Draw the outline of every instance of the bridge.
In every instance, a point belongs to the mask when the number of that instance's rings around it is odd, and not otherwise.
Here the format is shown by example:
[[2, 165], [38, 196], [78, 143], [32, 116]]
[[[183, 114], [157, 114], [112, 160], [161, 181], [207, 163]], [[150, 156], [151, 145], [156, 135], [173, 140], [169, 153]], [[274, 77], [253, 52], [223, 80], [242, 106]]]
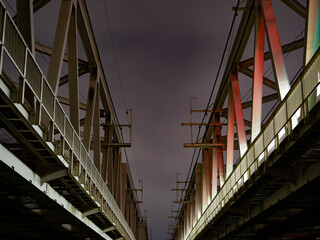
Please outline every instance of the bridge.
[[[304, 37], [299, 36], [292, 42], [281, 45], [278, 25], [275, 18], [274, 4], [281, 1], [261, 0], [241, 1], [245, 5], [234, 7], [235, 15], [241, 15], [241, 19], [225, 69], [212, 107], [202, 110], [206, 114], [210, 113], [208, 120], [199, 124], [191, 123], [186, 125], [195, 126], [206, 126], [202, 140], [185, 144], [185, 147], [193, 147], [199, 154], [201, 160], [194, 164], [184, 187], [176, 190], [182, 190], [181, 198], [173, 202], [179, 204], [179, 210], [176, 216], [170, 216], [173, 220], [169, 228], [168, 239], [176, 240], [211, 239], [319, 239], [320, 235], [319, 207], [320, 193], [320, 104], [320, 66], [319, 33], [320, 0], [303, 1], [281, 0], [282, 11], [290, 11], [305, 22]], [[285, 64], [284, 54], [303, 49], [301, 68], [293, 78], [289, 79], [287, 70], [291, 67]], [[271, 62], [274, 77], [264, 76], [264, 67], [267, 61]], [[245, 101], [241, 90], [248, 89], [253, 93], [251, 101]], [[244, 51], [249, 45], [253, 50], [253, 56], [248, 58]], [[255, 39], [250, 40], [251, 33]], [[261, 116], [266, 116], [265, 121]]]
[[[10, 2], [12, 6], [6, 6], [0, 1], [0, 161], [0, 230], [2, 239], [137, 239], [148, 240], [147, 223], [140, 210], [137, 191], [142, 191], [135, 188], [128, 164], [124, 159], [122, 149], [131, 146], [130, 142], [124, 142], [121, 128], [131, 128], [131, 124], [120, 124], [115, 111], [100, 58], [85, 1], [81, 0], [63, 0], [57, 13], [57, 28], [46, 27], [41, 36], [46, 36], [46, 42], [39, 42], [35, 35], [35, 15], [43, 10], [49, 15], [54, 9], [46, 6], [57, 1], [43, 0], [19, 0]], [[80, 102], [81, 90], [88, 91], [85, 100]]]

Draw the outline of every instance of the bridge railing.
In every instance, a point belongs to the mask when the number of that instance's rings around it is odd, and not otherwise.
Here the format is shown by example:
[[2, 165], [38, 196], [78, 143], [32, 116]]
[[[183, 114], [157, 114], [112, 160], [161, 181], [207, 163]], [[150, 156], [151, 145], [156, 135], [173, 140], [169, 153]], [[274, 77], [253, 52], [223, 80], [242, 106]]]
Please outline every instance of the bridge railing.
[[268, 161], [268, 157], [279, 148], [280, 144], [286, 137], [290, 135], [300, 122], [307, 117], [309, 113], [320, 100], [320, 50], [318, 50], [303, 72], [294, 84], [283, 101], [279, 105], [272, 118], [268, 122], [265, 127], [250, 146], [224, 184], [220, 190], [208, 206], [203, 212], [200, 218], [195, 223], [193, 227], [188, 233], [187, 239], [194, 239], [204, 228], [221, 210], [226, 204], [241, 188], [257, 170], [264, 161]]
[[[29, 100], [32, 110], [35, 115], [33, 125], [45, 126], [49, 132], [47, 141], [53, 143], [54, 141], [54, 132], [58, 131], [60, 135], [60, 141], [64, 143], [60, 145], [60, 149], [57, 153], [66, 159], [73, 175], [92, 197], [105, 214], [126, 239], [135, 239], [134, 235], [118, 206], [87, 151], [84, 146], [79, 136], [74, 129], [69, 119], [37, 63], [18, 30], [14, 22], [6, 10], [2, 2], [0, 2], [0, 49], [1, 53], [0, 64], [0, 74], [3, 70], [3, 53], [5, 52], [21, 76], [17, 85], [18, 91], [18, 97], [17, 102], [23, 104], [27, 101], [25, 94], [27, 87], [32, 93], [33, 102]], [[74, 160], [79, 161], [79, 166], [72, 169]], [[69, 159], [64, 153], [65, 148], [70, 152]], [[103, 207], [104, 202], [108, 205]], [[68, 147], [63, 147], [66, 143]]]

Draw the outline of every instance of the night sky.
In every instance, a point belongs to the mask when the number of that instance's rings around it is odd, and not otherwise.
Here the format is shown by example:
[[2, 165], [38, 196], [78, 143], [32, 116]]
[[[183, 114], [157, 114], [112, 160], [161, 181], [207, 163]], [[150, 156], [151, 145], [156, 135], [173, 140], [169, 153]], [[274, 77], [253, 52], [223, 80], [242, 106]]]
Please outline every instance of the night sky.
[[[140, 188], [138, 182], [141, 178], [144, 182], [143, 203], [139, 205], [143, 216], [147, 209], [148, 227], [152, 229], [152, 240], [165, 240], [170, 222], [169, 218], [172, 201], [176, 200], [176, 193], [170, 190], [176, 187], [176, 174], [180, 172], [179, 181], [185, 181], [192, 158], [193, 149], [185, 149], [182, 144], [191, 142], [189, 127], [182, 127], [181, 123], [190, 121], [189, 109], [191, 96], [197, 97], [193, 102], [193, 109], [205, 109], [220, 61], [234, 13], [231, 8], [237, 5], [237, 0], [204, 0], [200, 1], [182, 0], [164, 0], [160, 1], [136, 0], [92, 0], [86, 1], [100, 55], [117, 114], [122, 124], [129, 123], [129, 117], [126, 113], [126, 109], [133, 109], [133, 131], [132, 148], [127, 148], [128, 159], [136, 188]], [[304, 30], [304, 20], [283, 5], [280, 0], [273, 1], [282, 45], [292, 41]], [[43, 10], [35, 14], [35, 32], [36, 40], [51, 47], [54, 32], [43, 34], [48, 29], [55, 29], [60, 1], [51, 1]], [[291, 80], [301, 64], [302, 60], [298, 60], [294, 53], [285, 59], [292, 69], [288, 72]], [[236, 25], [231, 37], [233, 41], [242, 13], [236, 17]], [[252, 43], [243, 54], [251, 57], [253, 52]], [[194, 114], [193, 122], [201, 122], [202, 114]], [[242, 84], [245, 90], [251, 88], [251, 80], [245, 79], [248, 83]], [[129, 141], [129, 130], [124, 128], [125, 141]], [[37, 54], [38, 62], [46, 58]], [[193, 134], [195, 139], [198, 128], [194, 127]], [[227, 50], [227, 57], [230, 51], [231, 44]], [[301, 59], [302, 51], [297, 52]], [[45, 18], [51, 21], [40, 21]], [[82, 95], [88, 94], [84, 90]], [[305, 6], [305, 1], [301, 1]]]
[[[236, 5], [236, 1], [181, 1], [106, 1], [107, 10], [116, 57], [120, 75], [119, 79], [110, 40], [110, 36], [103, 1], [99, 0], [102, 4], [97, 7], [97, 1], [87, 1], [89, 11], [97, 42], [113, 100], [115, 104], [117, 113], [122, 123], [129, 122], [126, 113], [126, 108], [133, 109], [133, 147], [127, 150], [131, 171], [137, 187], [139, 178], [144, 180], [143, 204], [140, 206], [142, 211], [147, 210], [148, 220], [148, 227], [152, 229], [152, 240], [165, 239], [168, 228], [170, 211], [172, 201], [176, 200], [176, 195], [170, 188], [175, 188], [176, 174], [180, 172], [179, 180], [185, 180], [190, 163], [193, 150], [183, 148], [184, 143], [190, 142], [190, 127], [181, 127], [181, 122], [189, 122], [189, 104], [191, 95], [196, 97], [193, 104], [195, 109], [204, 109], [206, 105], [231, 23], [233, 14], [232, 7]], [[201, 118], [202, 114], [196, 114], [193, 120]], [[197, 128], [193, 128], [195, 136]]]

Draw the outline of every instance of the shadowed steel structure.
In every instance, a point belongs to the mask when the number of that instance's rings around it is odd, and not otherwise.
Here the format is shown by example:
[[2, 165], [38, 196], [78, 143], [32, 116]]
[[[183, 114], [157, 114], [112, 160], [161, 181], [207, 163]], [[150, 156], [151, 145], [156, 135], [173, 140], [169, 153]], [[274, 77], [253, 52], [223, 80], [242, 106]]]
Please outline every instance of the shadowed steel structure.
[[[45, 5], [59, 2], [47, 0], [19, 0], [10, 2], [16, 7], [16, 16], [11, 17], [4, 5], [0, 2], [0, 102], [0, 195], [1, 208], [0, 229], [2, 237], [8, 239], [143, 239], [148, 239], [146, 219], [142, 217], [138, 203], [140, 202], [136, 193], [140, 189], [135, 189], [128, 165], [122, 159], [122, 148], [130, 147], [131, 143], [124, 143], [121, 134], [120, 127], [132, 125], [120, 125], [113, 106], [84, 0], [61, 0], [56, 29], [47, 28], [48, 33], [53, 30], [52, 46], [35, 41], [34, 14], [39, 11], [53, 11]], [[81, 90], [87, 90], [87, 97], [83, 103], [79, 101]], [[49, 59], [48, 64], [40, 57], [42, 53]], [[40, 65], [47, 67], [46, 76]], [[79, 57], [82, 53], [83, 59]]]
[[[297, 17], [305, 20], [305, 36], [281, 46], [278, 26], [275, 18], [273, 0], [247, 0], [244, 7], [235, 10], [243, 11], [241, 20], [212, 109], [206, 109], [211, 113], [202, 141], [187, 146], [199, 147], [202, 154], [202, 163], [196, 163], [181, 200], [180, 209], [169, 238], [175, 240], [210, 239], [316, 239], [320, 235], [319, 206], [320, 193], [319, 189], [320, 179], [320, 112], [319, 108], [320, 90], [320, 75], [319, 26], [320, 0], [307, 0], [305, 5], [295, 0], [282, 0], [282, 7], [294, 12]], [[303, 48], [302, 68], [295, 79], [289, 79], [283, 54]], [[248, 80], [240, 82], [240, 76], [250, 77], [252, 81], [252, 99], [248, 102], [243, 100], [240, 89], [248, 87]], [[265, 104], [272, 101], [276, 107], [266, 122], [262, 121], [263, 113], [270, 110]], [[264, 65], [270, 59], [274, 75], [273, 79], [264, 76]], [[253, 45], [253, 57], [245, 59], [244, 52], [248, 45]], [[239, 160], [235, 162], [236, 154], [239, 150]], [[254, 35], [254, 41], [250, 41], [250, 34]], [[250, 108], [251, 114], [243, 111]], [[227, 120], [228, 124], [218, 124]]]

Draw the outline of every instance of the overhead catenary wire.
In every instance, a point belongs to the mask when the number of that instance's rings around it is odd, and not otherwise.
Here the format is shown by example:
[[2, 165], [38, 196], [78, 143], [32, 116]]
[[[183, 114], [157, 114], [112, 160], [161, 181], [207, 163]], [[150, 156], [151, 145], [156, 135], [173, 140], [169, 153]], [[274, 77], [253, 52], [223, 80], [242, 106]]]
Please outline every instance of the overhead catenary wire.
[[[103, 1], [104, 11], [106, 17], [107, 23], [108, 32], [110, 40], [112, 51], [115, 63], [117, 76], [119, 81], [120, 89], [124, 106], [127, 111], [128, 109], [124, 95], [124, 91], [122, 83], [122, 79], [117, 55], [113, 37], [112, 32], [110, 20], [107, 8], [107, 0], [101, 0]], [[140, 178], [139, 170], [135, 156], [135, 152], [133, 146], [131, 146], [133, 154], [133, 157], [135, 168], [136, 169], [138, 178]], [[130, 168], [128, 158], [126, 149], [124, 148], [126, 159], [128, 163], [129, 168]], [[123, 142], [124, 140], [123, 134], [122, 132], [122, 128], [120, 128], [122, 137]]]
[[111, 44], [112, 51], [115, 62], [116, 67], [116, 71], [120, 86], [121, 92], [122, 97], [125, 108], [127, 109], [126, 101], [124, 96], [124, 92], [123, 88], [121, 75], [120, 73], [120, 69], [118, 61], [118, 58], [116, 52], [114, 41], [111, 29], [111, 25], [109, 16], [106, 4], [106, 0], [102, 0], [103, 2], [104, 7], [104, 11], [106, 18], [107, 22], [108, 32]]
[[[202, 125], [203, 127], [204, 120], [208, 113], [209, 107], [213, 96], [214, 90], [218, 81], [218, 80], [222, 66], [224, 60], [225, 54], [227, 50], [229, 42], [232, 32], [236, 18], [238, 14], [238, 9], [240, 2], [240, 0], [238, 0], [234, 15], [233, 16], [233, 17], [230, 29], [228, 35], [227, 39], [223, 52], [219, 65], [217, 73], [214, 81], [213, 86], [211, 90], [208, 102], [201, 122], [199, 127], [197, 135], [196, 142], [198, 142], [201, 130]], [[193, 154], [192, 160], [188, 171], [187, 178], [189, 178], [194, 159], [195, 151], [196, 153], [196, 149], [195, 147]]]
[[[202, 120], [199, 126], [196, 141], [197, 142], [199, 141], [199, 137], [201, 132], [201, 128], [208, 113], [208, 112], [216, 85], [217, 84], [220, 73], [224, 60], [225, 54], [228, 48], [228, 46], [233, 30], [236, 18], [238, 15], [238, 9], [240, 4], [240, 0], [238, 0], [232, 20], [227, 39], [219, 65], [218, 69], [210, 94], [208, 102], [206, 107], [205, 112], [202, 118]], [[186, 179], [190, 179], [191, 170], [194, 169], [194, 161], [198, 162], [201, 150], [199, 149], [197, 154], [196, 155], [197, 149], [195, 148], [193, 152], [191, 162], [188, 170], [187, 177]], [[186, 181], [183, 188], [184, 190], [187, 186], [187, 182], [189, 181]], [[252, 5], [250, 10], [250, 14], [251, 14], [253, 5]], [[181, 197], [182, 199], [183, 190], [181, 193]], [[249, 25], [247, 21], [246, 26]], [[241, 41], [243, 37], [243, 35], [242, 34]], [[212, 119], [209, 119], [209, 123], [210, 121]], [[230, 69], [229, 73], [232, 70]], [[178, 219], [175, 220], [178, 221]], [[234, 63], [234, 58], [233, 61]]]

